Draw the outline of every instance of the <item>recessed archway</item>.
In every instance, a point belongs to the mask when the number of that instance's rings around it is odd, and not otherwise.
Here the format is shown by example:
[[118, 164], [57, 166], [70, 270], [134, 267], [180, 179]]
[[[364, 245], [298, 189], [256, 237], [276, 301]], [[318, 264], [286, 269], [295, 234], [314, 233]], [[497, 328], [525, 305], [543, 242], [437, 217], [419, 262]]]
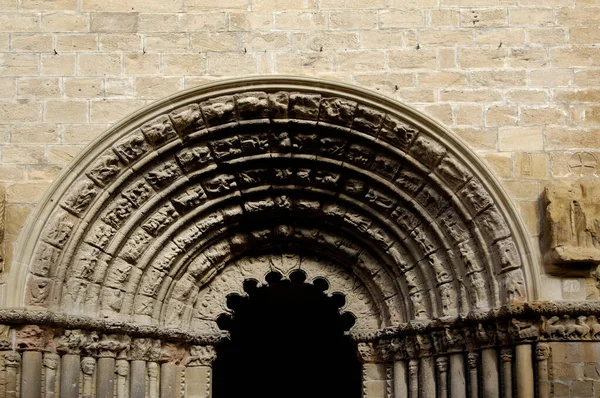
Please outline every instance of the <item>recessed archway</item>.
[[382, 321], [379, 328], [397, 325], [410, 321], [452, 317], [537, 297], [535, 263], [526, 233], [507, 196], [480, 160], [447, 130], [416, 111], [372, 93], [353, 87], [301, 78], [272, 77], [230, 81], [185, 92], [144, 109], [111, 129], [76, 160], [55, 184], [24, 234], [17, 256], [18, 270], [11, 285], [19, 301], [9, 304], [35, 306], [68, 313], [185, 328], [193, 323], [199, 288], [226, 266], [256, 247], [308, 245], [333, 258], [343, 258], [377, 304]]
[[[450, 369], [462, 375], [468, 358], [472, 394], [477, 395], [480, 356], [484, 391], [499, 391], [498, 350], [514, 344], [523, 388], [531, 388], [531, 346], [520, 344], [537, 338], [540, 329], [526, 320], [507, 317], [511, 313], [523, 314], [521, 303], [538, 298], [536, 260], [525, 228], [503, 189], [480, 159], [448, 130], [413, 109], [363, 89], [309, 79], [271, 76], [227, 81], [186, 91], [142, 109], [113, 127], [88, 148], [59, 177], [24, 230], [16, 251], [15, 267], [8, 280], [7, 307], [28, 307], [25, 312], [10, 315], [34, 320], [33, 329], [21, 334], [26, 341], [32, 333], [41, 337], [34, 347], [48, 347], [54, 357], [62, 355], [61, 374], [79, 376], [83, 355], [98, 359], [98, 386], [110, 388], [118, 363], [124, 378], [128, 364], [150, 396], [165, 395], [185, 387], [187, 396], [209, 396], [214, 347], [226, 337], [218, 323], [231, 311], [226, 298], [246, 295], [244, 281], [255, 280], [259, 289], [275, 271], [285, 280], [303, 271], [309, 284], [326, 281], [328, 297], [344, 296], [342, 311], [355, 316], [347, 335], [356, 344], [362, 364], [362, 391], [365, 397], [390, 396], [393, 386], [414, 396], [435, 396], [436, 382], [442, 391], [447, 382], [449, 355], [456, 360]], [[60, 379], [69, 395], [76, 398], [79, 389], [68, 377]], [[512, 369], [509, 365], [502, 377], [507, 387], [512, 381]], [[84, 384], [91, 388], [92, 374], [86, 374]]]
[[330, 298], [325, 292], [330, 288], [324, 279], [317, 279], [311, 284], [306, 283], [306, 275], [299, 270], [292, 273], [289, 279], [283, 279], [281, 274], [274, 272], [267, 276], [268, 285], [259, 287], [257, 281], [245, 281], [245, 291], [249, 296], [231, 295], [228, 299], [228, 306], [233, 312], [232, 316], [222, 316], [221, 326], [230, 333], [230, 339], [223, 341], [217, 349], [217, 358], [213, 365], [213, 398], [253, 397], [276, 398], [283, 396], [294, 398], [312, 397], [319, 398], [341, 397], [361, 398], [361, 365], [357, 357], [356, 346], [345, 334], [354, 323], [354, 315], [347, 313], [340, 314], [340, 308], [344, 306], [345, 296], [335, 292]]

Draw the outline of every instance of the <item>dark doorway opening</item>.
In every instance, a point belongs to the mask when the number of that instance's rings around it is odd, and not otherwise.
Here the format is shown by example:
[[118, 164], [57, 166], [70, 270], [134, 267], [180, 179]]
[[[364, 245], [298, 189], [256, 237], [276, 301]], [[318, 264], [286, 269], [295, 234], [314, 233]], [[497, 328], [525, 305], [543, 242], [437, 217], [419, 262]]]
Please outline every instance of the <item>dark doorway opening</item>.
[[228, 297], [228, 307], [234, 311], [233, 317], [224, 316], [219, 319], [220, 328], [230, 331], [231, 339], [221, 344], [217, 350], [217, 358], [213, 366], [213, 398], [361, 398], [361, 366], [356, 356], [355, 345], [343, 334], [354, 325], [354, 317], [350, 313], [339, 314], [339, 308], [344, 305], [344, 298], [341, 294], [330, 297], [323, 293], [328, 288], [326, 280], [318, 280], [310, 284], [304, 283], [305, 277], [301, 271], [297, 271], [287, 280], [281, 280], [281, 275], [272, 272], [267, 278], [268, 286], [258, 287], [256, 282], [248, 281], [244, 284], [249, 296], [244, 298], [236, 295]]

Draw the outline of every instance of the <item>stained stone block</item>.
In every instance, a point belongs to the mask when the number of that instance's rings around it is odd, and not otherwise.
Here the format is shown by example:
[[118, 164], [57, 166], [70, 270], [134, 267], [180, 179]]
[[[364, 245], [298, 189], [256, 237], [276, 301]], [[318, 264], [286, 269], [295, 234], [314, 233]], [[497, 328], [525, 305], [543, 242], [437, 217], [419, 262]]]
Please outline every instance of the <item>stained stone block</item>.
[[592, 266], [600, 264], [600, 203], [598, 199], [600, 192], [600, 181], [593, 179], [580, 179], [575, 181], [561, 182], [555, 181], [545, 189], [544, 196], [546, 221], [547, 226], [544, 230], [544, 261], [552, 273], [564, 275], [586, 275]]

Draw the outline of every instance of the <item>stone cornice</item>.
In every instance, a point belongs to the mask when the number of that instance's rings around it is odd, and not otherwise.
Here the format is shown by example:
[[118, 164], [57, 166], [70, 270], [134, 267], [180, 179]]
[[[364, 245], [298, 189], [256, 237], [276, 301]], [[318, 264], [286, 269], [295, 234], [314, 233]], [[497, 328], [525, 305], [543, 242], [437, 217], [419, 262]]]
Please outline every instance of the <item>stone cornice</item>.
[[[350, 338], [356, 342], [374, 344], [375, 360], [389, 360], [393, 358], [414, 358], [432, 355], [441, 355], [457, 352], [470, 352], [489, 347], [505, 347], [541, 341], [600, 341], [600, 302], [532, 302], [517, 305], [505, 306], [489, 311], [472, 312], [464, 316], [420, 322], [410, 322], [394, 328], [350, 333]], [[121, 345], [141, 339], [155, 340], [167, 344], [174, 344], [192, 347], [218, 344], [221, 340], [229, 338], [227, 332], [209, 335], [197, 334], [151, 325], [140, 325], [117, 321], [23, 309], [0, 309], [0, 323], [16, 331], [16, 339], [12, 340], [6, 332], [4, 347], [22, 350], [37, 350], [47, 346], [46, 342], [31, 343], [37, 339], [73, 340], [74, 332], [86, 335], [92, 334], [103, 337], [94, 339], [93, 349], [97, 355], [101, 355], [103, 341], [108, 341], [107, 346], [115, 342]]]

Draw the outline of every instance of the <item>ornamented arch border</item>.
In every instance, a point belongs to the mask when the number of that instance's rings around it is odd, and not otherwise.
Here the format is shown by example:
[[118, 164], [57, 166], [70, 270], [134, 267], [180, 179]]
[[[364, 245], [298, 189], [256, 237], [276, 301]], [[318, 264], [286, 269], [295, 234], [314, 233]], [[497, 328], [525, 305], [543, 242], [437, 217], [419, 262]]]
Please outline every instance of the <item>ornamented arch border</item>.
[[[296, 77], [270, 76], [228, 80], [185, 91], [146, 107], [116, 124], [87, 148], [59, 176], [21, 234], [7, 287], [5, 307], [34, 306], [65, 313], [62, 289], [72, 281], [99, 286], [96, 298], [123, 296], [117, 307], [129, 309], [126, 315], [100, 303], [92, 316], [142, 323], [164, 322], [160, 315], [173, 308], [195, 307], [189, 290], [181, 293], [187, 277], [198, 281], [206, 277], [207, 266], [216, 270], [257, 248], [293, 243], [302, 248], [318, 248], [324, 256], [363, 269], [362, 282], [375, 281], [370, 291], [386, 314], [380, 326], [385, 328], [415, 320], [446, 318], [538, 298], [539, 277], [535, 255], [527, 231], [504, 190], [484, 163], [462, 141], [438, 123], [411, 108], [367, 90], [341, 84]], [[152, 273], [169, 269], [171, 282], [145, 294], [137, 290]], [[136, 305], [161, 294], [165, 308], [153, 310], [151, 314], [136, 313]], [[85, 255], [98, 261], [93, 268], [104, 269], [102, 276], [79, 268]], [[108, 242], [100, 241], [90, 235], [99, 224], [113, 232]], [[264, 220], [259, 230], [235, 230], [242, 220]], [[134, 219], [119, 219], [114, 207], [125, 201]], [[149, 266], [164, 258], [175, 259], [161, 270]], [[209, 248], [220, 248], [230, 256], [210, 255]], [[485, 298], [470, 296], [479, 286], [485, 290]], [[90, 313], [86, 307], [80, 307], [73, 315]], [[259, 169], [275, 170], [260, 176]], [[290, 179], [278, 183], [279, 175]], [[173, 219], [166, 225], [158, 219]], [[117, 274], [128, 273], [122, 281]]]

